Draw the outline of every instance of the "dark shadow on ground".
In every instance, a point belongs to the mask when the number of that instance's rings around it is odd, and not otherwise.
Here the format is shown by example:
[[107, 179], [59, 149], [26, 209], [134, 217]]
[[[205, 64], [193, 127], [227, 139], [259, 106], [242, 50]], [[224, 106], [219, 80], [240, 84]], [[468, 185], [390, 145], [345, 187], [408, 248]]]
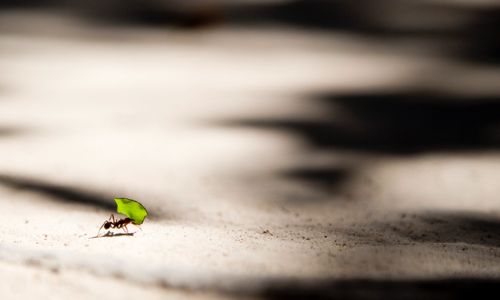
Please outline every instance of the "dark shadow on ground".
[[[489, 131], [495, 126], [499, 126], [500, 98], [457, 99], [453, 97], [421, 93], [407, 93], [403, 94], [368, 95], [328, 96], [323, 100], [337, 105], [364, 125], [364, 132], [368, 133], [370, 137], [360, 136], [350, 141], [346, 141], [344, 145], [349, 148], [353, 147], [361, 150], [378, 151], [400, 154], [415, 154], [423, 152], [477, 150], [496, 148], [500, 147], [500, 140]], [[314, 143], [328, 144], [332, 141], [314, 139]]]
[[7, 175], [0, 175], [0, 185], [15, 189], [38, 193], [49, 197], [52, 199], [65, 202], [69, 202], [99, 207], [108, 210], [116, 210], [116, 203], [112, 201], [113, 197], [106, 197], [101, 194], [94, 193], [71, 187], [57, 185], [44, 182], [37, 180], [11, 176]]
[[306, 182], [314, 187], [322, 190], [330, 194], [337, 194], [343, 192], [343, 183], [349, 179], [350, 171], [344, 168], [327, 167], [315, 168], [311, 168], [299, 168], [287, 171], [280, 173], [280, 176], [292, 180], [306, 181]]
[[480, 8], [476, 6], [462, 6], [449, 3], [426, 1], [412, 1], [382, 0], [375, 2], [368, 0], [361, 0], [354, 2], [347, 0], [297, 0], [263, 4], [257, 3], [239, 6], [231, 6], [229, 10], [233, 16], [232, 21], [236, 23], [249, 24], [278, 22], [304, 28], [322, 30], [337, 30], [355, 32], [366, 35], [391, 36], [411, 35], [416, 36], [430, 36], [455, 35], [460, 34], [463, 24], [472, 24], [464, 22], [470, 18], [495, 11], [492, 7]]
[[0, 138], [16, 136], [24, 132], [24, 130], [13, 128], [4, 127], [0, 127]]
[[342, 280], [326, 280], [312, 281], [307, 284], [300, 282], [286, 282], [279, 284], [274, 284], [267, 288], [262, 294], [265, 299], [334, 299], [345, 300], [349, 299], [358, 300], [368, 299], [372, 300], [409, 299], [441, 300], [442, 299], [486, 299], [497, 293], [498, 288], [500, 281], [492, 279], [456, 278], [448, 279], [430, 280], [376, 280], [364, 279]]
[[394, 233], [403, 237], [407, 237], [414, 241], [422, 243], [463, 243], [473, 245], [480, 245], [492, 247], [500, 247], [500, 219], [487, 214], [456, 212], [443, 212], [439, 213], [429, 213], [412, 218], [403, 218], [395, 224], [391, 225], [391, 228]]
[[[292, 133], [307, 141], [312, 149], [344, 149], [370, 153], [398, 155], [413, 155], [427, 152], [446, 151], [466, 151], [496, 149], [500, 148], [500, 139], [493, 133], [500, 127], [500, 98], [479, 98], [463, 100], [430, 94], [409, 92], [407, 93], [368, 94], [358, 95], [326, 95], [310, 100], [312, 105], [318, 100], [327, 104], [332, 112], [331, 117], [326, 119], [297, 120], [293, 119], [272, 120], [256, 119], [229, 121], [223, 124], [230, 126], [241, 126], [283, 131]], [[337, 115], [344, 115], [349, 117], [340, 119]]]
[[[263, 130], [274, 130], [289, 134], [305, 142], [309, 147], [304, 150], [312, 153], [343, 150], [373, 156], [410, 156], [433, 152], [441, 152], [446, 153], [496, 150], [500, 149], [500, 97], [460, 99], [456, 97], [416, 91], [394, 93], [350, 94], [344, 95], [332, 94], [312, 96], [306, 100], [313, 106], [317, 105], [328, 115], [320, 118], [247, 119], [218, 122], [223, 126], [259, 128]], [[338, 191], [342, 182], [357, 171], [360, 166], [343, 165], [341, 169], [337, 166], [325, 166], [317, 169], [305, 167], [297, 167], [277, 174], [285, 178], [302, 180], [326, 191]]]
[[231, 15], [232, 23], [245, 25], [281, 23], [311, 30], [334, 31], [339, 31], [385, 39], [391, 39], [410, 38], [441, 45], [446, 49], [448, 59], [452, 54], [457, 59], [483, 63], [500, 63], [500, 6], [463, 6], [450, 3], [423, 1], [408, 1], [386, 0], [378, 1], [362, 0], [358, 1], [340, 0], [302, 0], [263, 5], [258, 4], [236, 7]]
[[409, 213], [402, 213], [398, 216], [388, 216], [384, 219], [365, 223], [354, 227], [332, 228], [333, 233], [339, 237], [355, 237], [358, 245], [405, 245], [410, 246], [415, 244], [430, 243], [439, 245], [444, 244], [455, 244], [483, 246], [489, 247], [500, 248], [500, 218], [491, 214], [481, 213], [442, 211], [443, 212]]
[[463, 34], [465, 43], [464, 49], [458, 53], [459, 57], [464, 60], [487, 64], [500, 64], [500, 6], [495, 7], [497, 8], [484, 9], [478, 12], [475, 22], [466, 27]]
[[317, 31], [340, 31], [358, 35], [365, 35], [373, 38], [390, 39], [413, 38], [422, 42], [440, 45], [445, 49], [447, 59], [454, 55], [456, 59], [481, 63], [500, 64], [500, 6], [460, 5], [449, 2], [381, 0], [376, 2], [368, 0], [305, 0], [264, 3], [260, 1], [255, 3], [248, 2], [243, 5], [238, 1], [221, 4], [216, 1], [195, 2], [182, 5], [183, 0], [169, 1], [152, 1], [114, 0], [108, 1], [46, 0], [42, 1], [28, 0], [21, 1], [9, 0], [0, 0], [0, 7], [10, 8], [37, 9], [41, 7], [63, 8], [98, 24], [134, 26], [171, 26], [178, 28], [200, 29], [208, 26], [223, 24], [247, 27], [264, 27], [274, 24], [282, 24]]
[[14, 8], [33, 8], [53, 4], [54, 1], [46, 0], [0, 0], [0, 7], [7, 8], [13, 7]]
[[[399, 249], [406, 248], [425, 243], [446, 247], [461, 247], [457, 250], [468, 251], [470, 246], [484, 246], [486, 255], [463, 252], [462, 257], [472, 261], [486, 259], [495, 261], [500, 245], [500, 218], [484, 213], [452, 212], [430, 212], [422, 214], [401, 214], [399, 218], [363, 224], [343, 229], [333, 228], [336, 243], [344, 244], [343, 237], [350, 236], [347, 247], [351, 249], [352, 258], [339, 269], [348, 267], [352, 260], [364, 259], [369, 267], [372, 254], [375, 258], [381, 256], [385, 248], [379, 247], [375, 250], [371, 246], [395, 246]], [[302, 279], [278, 281], [268, 285], [263, 295], [267, 299], [450, 299], [482, 299], [495, 291], [500, 283], [499, 279], [471, 278], [440, 278], [423, 279], [348, 279], [306, 280]], [[398, 251], [390, 251], [390, 247], [385, 255], [390, 255], [394, 260], [387, 261], [386, 266], [390, 269], [392, 264], [396, 264], [398, 260]], [[364, 252], [363, 245], [369, 246]], [[446, 253], [440, 253], [446, 257]]]

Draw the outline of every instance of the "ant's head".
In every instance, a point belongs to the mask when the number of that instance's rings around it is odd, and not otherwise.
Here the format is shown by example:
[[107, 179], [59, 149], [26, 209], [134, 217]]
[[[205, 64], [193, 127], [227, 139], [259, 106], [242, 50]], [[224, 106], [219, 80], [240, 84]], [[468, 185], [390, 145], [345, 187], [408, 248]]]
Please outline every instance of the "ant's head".
[[110, 228], [112, 224], [112, 222], [110, 222], [106, 221], [104, 225], [104, 229], [106, 229], [106, 230]]

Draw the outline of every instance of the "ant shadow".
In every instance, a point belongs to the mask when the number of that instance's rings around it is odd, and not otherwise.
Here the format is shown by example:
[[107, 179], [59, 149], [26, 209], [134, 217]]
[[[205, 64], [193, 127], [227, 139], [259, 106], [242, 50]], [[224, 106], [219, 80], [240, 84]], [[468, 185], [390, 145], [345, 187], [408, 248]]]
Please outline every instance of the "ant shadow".
[[134, 235], [136, 232], [129, 233], [131, 232], [123, 233], [115, 233], [111, 231], [109, 231], [104, 234], [105, 235], [100, 235], [88, 238], [90, 239], [112, 237], [129, 236], [134, 236]]

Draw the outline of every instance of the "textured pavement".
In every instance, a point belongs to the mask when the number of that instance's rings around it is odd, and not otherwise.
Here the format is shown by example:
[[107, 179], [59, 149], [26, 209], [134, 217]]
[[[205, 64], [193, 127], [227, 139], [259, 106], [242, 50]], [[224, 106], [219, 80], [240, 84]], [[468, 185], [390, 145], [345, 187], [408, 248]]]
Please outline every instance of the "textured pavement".
[[[43, 298], [52, 299], [125, 298], [182, 299], [330, 297], [345, 298], [387, 298], [389, 290], [404, 296], [407, 289], [424, 298], [429, 290], [470, 293], [492, 289], [499, 277], [500, 222], [498, 172], [500, 165], [498, 127], [500, 67], [465, 62], [443, 54], [438, 45], [416, 49], [398, 40], [382, 41], [369, 36], [330, 31], [310, 31], [278, 25], [264, 28], [222, 26], [195, 31], [170, 29], [93, 26], [59, 13], [8, 12], [0, 20], [0, 205], [3, 213], [0, 228], [0, 291], [9, 299]], [[115, 210], [114, 197], [128, 197], [142, 202], [150, 213], [139, 231], [130, 225], [132, 236], [116, 234], [90, 239]]]

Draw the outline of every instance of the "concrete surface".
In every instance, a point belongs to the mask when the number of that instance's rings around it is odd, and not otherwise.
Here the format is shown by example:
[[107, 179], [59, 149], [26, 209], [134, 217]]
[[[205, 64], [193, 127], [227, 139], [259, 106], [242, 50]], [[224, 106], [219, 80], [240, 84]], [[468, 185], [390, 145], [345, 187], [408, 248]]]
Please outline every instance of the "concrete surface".
[[[0, 229], [0, 290], [4, 299], [174, 298], [182, 299], [283, 298], [332, 295], [341, 298], [368, 298], [334, 282], [354, 280], [357, 291], [373, 291], [372, 297], [386, 298], [390, 290], [355, 280], [389, 281], [400, 296], [402, 285], [423, 280], [477, 280], [488, 288], [499, 280], [500, 227], [498, 125], [494, 120], [484, 124], [484, 137], [471, 147], [456, 140], [443, 144], [415, 134], [419, 148], [377, 147], [387, 141], [367, 120], [349, 114], [344, 106], [316, 99], [316, 95], [388, 94], [427, 89], [456, 97], [465, 107], [483, 96], [492, 104], [479, 112], [498, 111], [500, 68], [458, 62], [444, 56], [434, 47], [414, 49], [397, 41], [382, 42], [366, 36], [336, 32], [308, 31], [278, 26], [265, 29], [221, 27], [193, 31], [147, 28], [94, 27], [59, 14], [10, 12], [0, 18], [0, 203], [2, 214]], [[120, 235], [120, 229], [105, 237], [90, 239], [115, 210], [114, 197], [128, 197], [142, 202], [150, 213], [140, 231], [130, 225], [132, 236]], [[363, 144], [340, 136], [338, 147], [307, 129], [319, 125], [325, 126], [327, 135], [337, 130], [363, 139]], [[460, 281], [438, 286], [449, 292], [465, 286]]]

